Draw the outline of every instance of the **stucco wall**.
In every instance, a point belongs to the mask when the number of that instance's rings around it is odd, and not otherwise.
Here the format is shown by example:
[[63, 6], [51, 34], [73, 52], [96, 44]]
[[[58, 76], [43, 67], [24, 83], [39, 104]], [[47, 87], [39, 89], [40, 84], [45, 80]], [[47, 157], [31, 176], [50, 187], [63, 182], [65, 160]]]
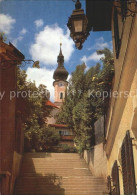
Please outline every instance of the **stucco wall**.
[[89, 166], [90, 169], [93, 175], [98, 177], [103, 176], [105, 179], [107, 176], [107, 160], [106, 155], [103, 149], [103, 144], [101, 143], [95, 146], [89, 151], [85, 150], [83, 154], [83, 156]]
[[[127, 17], [124, 23], [121, 22], [121, 17], [119, 14], [119, 28], [121, 43], [120, 51], [118, 60], [116, 59], [115, 50], [115, 39], [113, 25], [113, 19], [112, 22], [112, 34], [114, 54], [115, 74], [115, 81], [114, 85], [113, 92], [116, 91], [118, 95], [117, 97], [113, 95], [111, 99], [111, 102], [107, 120], [106, 127], [107, 132], [106, 139], [107, 140], [105, 148], [107, 156], [108, 174], [111, 175], [112, 167], [116, 159], [118, 161], [120, 178], [120, 194], [123, 195], [123, 183], [122, 179], [121, 158], [121, 147], [127, 130], [129, 130], [132, 138], [137, 138], [137, 111], [136, 113], [137, 107], [137, 37], [136, 39], [137, 31], [137, 16], [133, 17]], [[136, 182], [137, 180], [137, 142], [133, 140], [134, 162], [135, 166]]]
[[47, 125], [48, 124], [55, 124], [56, 122], [56, 118], [55, 117], [60, 110], [57, 108], [53, 108], [52, 112], [51, 110], [50, 116], [46, 118]]
[[104, 138], [104, 116], [103, 116], [98, 120], [96, 121], [94, 125], [95, 133], [95, 145], [99, 144], [99, 143], [103, 142]]
[[16, 69], [15, 65], [11, 65], [11, 67], [6, 69], [2, 69], [1, 71], [2, 73], [1, 77], [2, 83], [2, 91], [5, 92], [3, 99], [0, 101], [1, 105], [1, 114], [2, 112], [1, 119], [1, 142], [1, 156], [0, 154], [1, 162], [1, 169], [4, 171], [9, 171], [11, 174], [12, 165], [13, 153], [15, 146], [15, 116], [16, 102], [16, 98], [10, 99], [10, 92], [16, 90]]
[[[117, 132], [113, 146], [109, 157], [108, 158], [108, 173], [111, 174], [112, 167], [115, 160], [119, 160], [118, 161], [120, 168], [120, 174], [121, 192], [122, 195], [123, 191], [122, 174], [121, 165], [121, 147], [127, 130], [130, 130], [130, 136], [136, 139], [137, 137], [137, 133], [136, 135], [137, 129], [137, 122], [136, 124], [137, 118], [137, 111], [136, 113], [137, 108], [137, 104], [134, 103], [135, 99], [137, 100], [137, 95], [136, 97], [133, 93], [133, 96], [128, 98], [124, 109], [121, 118], [120, 123], [118, 127]], [[137, 182], [137, 142], [133, 140], [133, 144], [134, 160], [135, 168], [136, 180]], [[137, 71], [136, 71], [131, 88], [130, 92], [137, 90]]]
[[[67, 81], [56, 81], [55, 83], [54, 81], [54, 101], [57, 102], [62, 102], [65, 97], [65, 94], [68, 83]], [[60, 93], [63, 93], [63, 99], [60, 99]], [[64, 85], [63, 86], [59, 86], [59, 84], [60, 82]]]
[[[21, 119], [20, 120], [17, 125], [17, 98], [14, 96], [17, 89], [17, 75], [16, 62], [13, 62], [12, 59], [19, 61], [24, 59], [24, 57], [10, 42], [9, 45], [5, 43], [0, 40], [0, 62], [2, 62], [0, 68], [0, 92], [4, 93], [3, 97], [0, 101], [0, 113], [1, 111], [0, 118], [0, 133], [1, 137], [0, 146], [0, 167], [2, 178], [1, 177], [0, 193], [5, 195], [9, 195], [9, 187], [13, 188], [12, 184], [14, 183], [13, 177], [12, 174], [13, 173], [17, 170], [17, 162], [15, 166], [14, 165], [14, 152], [15, 150], [19, 150], [19, 152], [22, 152], [22, 148], [21, 144], [24, 142], [20, 142], [23, 134], [23, 130], [21, 135], [19, 132], [21, 127], [20, 123]], [[19, 137], [19, 133], [20, 135], [20, 140]]]

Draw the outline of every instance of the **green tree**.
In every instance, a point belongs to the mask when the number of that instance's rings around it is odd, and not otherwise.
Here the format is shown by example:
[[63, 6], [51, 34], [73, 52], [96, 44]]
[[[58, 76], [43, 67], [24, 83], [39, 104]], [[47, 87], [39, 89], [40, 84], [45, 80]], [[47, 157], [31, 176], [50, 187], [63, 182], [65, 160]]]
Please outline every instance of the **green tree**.
[[97, 51], [98, 55], [102, 54], [105, 56], [101, 58], [102, 64], [97, 63], [95, 66], [93, 66], [86, 71], [86, 67], [85, 64], [79, 65], [77, 66], [75, 71], [72, 74], [70, 79], [66, 98], [60, 112], [57, 117], [59, 123], [63, 121], [65, 123], [73, 130], [75, 136], [75, 140], [78, 149], [81, 153], [82, 150], [90, 148], [90, 146], [94, 145], [94, 124], [97, 119], [101, 116], [106, 114], [109, 100], [109, 96], [104, 97], [104, 93], [109, 95], [112, 85], [112, 81], [114, 74], [114, 65], [113, 54], [109, 49], [105, 48], [106, 49]]
[[8, 37], [6, 37], [4, 32], [0, 32], [0, 40], [4, 42], [6, 42], [7, 38]]
[[48, 100], [47, 95], [47, 91], [48, 93], [46, 86], [41, 84], [38, 88], [35, 83], [36, 82], [27, 81], [27, 75], [25, 70], [21, 70], [19, 67], [17, 70], [17, 90], [22, 92], [24, 91], [28, 93], [27, 97], [23, 98], [24, 105], [24, 109], [23, 120], [24, 124], [25, 144], [25, 149], [27, 150], [32, 149], [32, 148], [37, 150], [38, 151], [42, 150], [42, 151], [46, 149], [46, 148], [49, 143], [49, 146], [58, 144], [59, 138], [56, 133], [55, 129], [47, 127], [46, 124], [46, 117], [50, 115], [51, 109], [50, 107], [46, 106], [46, 101]]

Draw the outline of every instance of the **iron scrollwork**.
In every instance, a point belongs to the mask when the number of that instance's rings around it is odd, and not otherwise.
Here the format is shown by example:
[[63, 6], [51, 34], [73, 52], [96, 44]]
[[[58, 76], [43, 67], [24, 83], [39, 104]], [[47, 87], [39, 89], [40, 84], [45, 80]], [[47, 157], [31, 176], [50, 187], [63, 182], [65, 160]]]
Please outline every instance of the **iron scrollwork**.
[[25, 67], [25, 66], [30, 64], [35, 62], [32, 60], [22, 60], [18, 59], [20, 60], [14, 59], [10, 60], [4, 60], [2, 61], [0, 67], [1, 65], [2, 69], [6, 69], [10, 67], [12, 65], [16, 65], [20, 67]]

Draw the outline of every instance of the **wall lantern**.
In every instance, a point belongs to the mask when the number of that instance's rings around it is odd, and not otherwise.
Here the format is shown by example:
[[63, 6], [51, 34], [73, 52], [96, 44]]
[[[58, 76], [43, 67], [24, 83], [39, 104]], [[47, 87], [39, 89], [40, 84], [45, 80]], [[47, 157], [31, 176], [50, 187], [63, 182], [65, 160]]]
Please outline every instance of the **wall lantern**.
[[73, 40], [75, 43], [76, 48], [80, 50], [81, 48], [82, 50], [82, 45], [87, 38], [89, 34], [89, 31], [87, 29], [88, 21], [83, 9], [81, 9], [81, 4], [79, 0], [77, 0], [75, 5], [75, 9], [72, 14], [69, 18], [67, 25], [70, 31], [70, 36]]

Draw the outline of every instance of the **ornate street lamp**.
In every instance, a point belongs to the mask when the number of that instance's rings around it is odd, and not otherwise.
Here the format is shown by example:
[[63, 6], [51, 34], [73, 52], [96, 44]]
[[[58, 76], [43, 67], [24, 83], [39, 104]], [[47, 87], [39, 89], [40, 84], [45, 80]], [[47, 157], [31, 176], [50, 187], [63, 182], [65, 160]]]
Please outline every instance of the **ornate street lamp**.
[[86, 15], [85, 16], [84, 11], [85, 10], [81, 9], [81, 4], [79, 0], [77, 0], [75, 5], [75, 9], [72, 14], [69, 18], [67, 25], [70, 31], [70, 35], [73, 40], [75, 43], [76, 48], [80, 49], [78, 50], [82, 49], [82, 45], [87, 38], [89, 34], [88, 27], [87, 29], [88, 21]]

